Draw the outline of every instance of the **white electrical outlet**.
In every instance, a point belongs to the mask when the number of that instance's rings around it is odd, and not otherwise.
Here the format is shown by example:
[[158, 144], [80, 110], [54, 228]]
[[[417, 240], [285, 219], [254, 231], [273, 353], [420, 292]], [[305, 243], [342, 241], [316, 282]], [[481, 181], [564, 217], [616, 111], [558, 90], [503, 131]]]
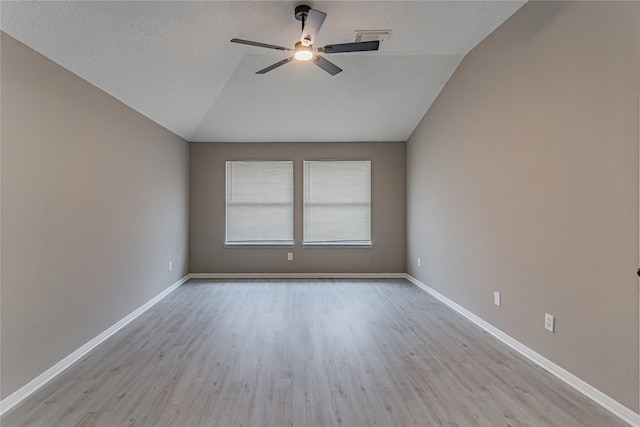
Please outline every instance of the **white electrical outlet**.
[[555, 326], [555, 318], [554, 316], [547, 313], [545, 313], [545, 329], [551, 332], [554, 332]]
[[292, 261], [293, 259], [293, 253], [288, 253], [287, 256], [288, 261]]
[[421, 267], [421, 258], [419, 258], [418, 257], [417, 262], [418, 267]]
[[501, 296], [500, 292], [495, 291], [494, 294], [494, 304], [497, 306], [501, 306]]
[[171, 260], [168, 264], [168, 271], [172, 271], [172, 263]]

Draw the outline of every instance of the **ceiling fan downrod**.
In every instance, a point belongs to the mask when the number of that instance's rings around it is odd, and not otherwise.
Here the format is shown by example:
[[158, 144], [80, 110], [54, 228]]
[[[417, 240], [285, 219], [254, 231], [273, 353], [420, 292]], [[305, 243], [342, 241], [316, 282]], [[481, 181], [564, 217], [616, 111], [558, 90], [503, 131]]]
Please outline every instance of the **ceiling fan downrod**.
[[[295, 8], [295, 19], [301, 21], [302, 29], [302, 33], [304, 33], [305, 25], [306, 20], [310, 9], [310, 7], [306, 5], [300, 5]], [[303, 45], [307, 46], [311, 45], [311, 40], [305, 37], [302, 41]]]

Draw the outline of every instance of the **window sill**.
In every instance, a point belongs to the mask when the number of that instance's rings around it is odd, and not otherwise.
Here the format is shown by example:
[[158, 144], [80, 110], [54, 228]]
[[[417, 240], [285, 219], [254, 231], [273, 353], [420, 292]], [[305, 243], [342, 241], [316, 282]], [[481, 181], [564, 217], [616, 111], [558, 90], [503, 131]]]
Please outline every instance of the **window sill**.
[[373, 248], [374, 245], [372, 241], [368, 243], [303, 243], [302, 246], [304, 248], [318, 248], [322, 247], [327, 248]]
[[275, 243], [269, 242], [271, 243], [224, 243], [224, 248], [240, 248], [238, 249], [245, 248], [278, 248], [291, 247], [295, 247], [295, 243]]

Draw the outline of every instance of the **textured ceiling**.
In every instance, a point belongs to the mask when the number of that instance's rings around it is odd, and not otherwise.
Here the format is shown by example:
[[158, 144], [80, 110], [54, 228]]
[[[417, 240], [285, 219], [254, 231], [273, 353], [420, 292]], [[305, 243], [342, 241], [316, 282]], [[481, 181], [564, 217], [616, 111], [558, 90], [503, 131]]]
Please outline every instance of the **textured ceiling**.
[[325, 56], [345, 71], [333, 77], [311, 63], [293, 62], [263, 75], [253, 73], [286, 57], [291, 53], [230, 43], [233, 37], [290, 47], [300, 38], [300, 22], [295, 20], [293, 10], [299, 1], [2, 1], [1, 6], [1, 27], [4, 31], [163, 126], [190, 141], [252, 142], [273, 141], [406, 141], [464, 56], [468, 52], [523, 5], [524, 1], [477, 1], [311, 1], [303, 3], [328, 14], [315, 45], [352, 42], [355, 30], [392, 29], [391, 37], [382, 43], [379, 52], [345, 53]]

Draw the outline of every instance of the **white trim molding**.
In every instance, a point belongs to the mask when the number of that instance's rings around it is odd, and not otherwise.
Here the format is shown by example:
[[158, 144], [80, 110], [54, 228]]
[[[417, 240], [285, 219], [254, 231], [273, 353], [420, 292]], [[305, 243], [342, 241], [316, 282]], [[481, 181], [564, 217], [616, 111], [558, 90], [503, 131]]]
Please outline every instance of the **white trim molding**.
[[191, 273], [188, 278], [197, 279], [403, 279], [407, 277], [406, 273]]
[[51, 380], [85, 355], [101, 343], [131, 322], [150, 308], [168, 295], [189, 279], [189, 274], [185, 276], [167, 288], [143, 305], [76, 350], [47, 370], [19, 389], [1, 401], [0, 402], [0, 415], [4, 414], [42, 387]]
[[507, 345], [543, 368], [626, 422], [633, 426], [640, 427], [640, 414], [634, 412], [576, 376], [518, 341], [479, 317], [422, 282], [406, 273], [406, 279], [414, 284], [492, 335]]

